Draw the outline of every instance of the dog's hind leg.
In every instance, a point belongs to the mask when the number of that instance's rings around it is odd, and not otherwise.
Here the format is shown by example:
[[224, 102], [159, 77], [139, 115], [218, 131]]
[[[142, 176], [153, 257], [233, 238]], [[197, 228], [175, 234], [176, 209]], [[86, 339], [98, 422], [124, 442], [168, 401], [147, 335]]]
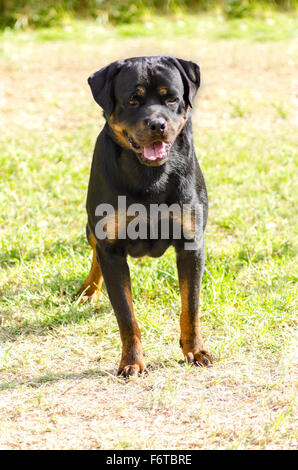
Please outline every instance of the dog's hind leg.
[[93, 253], [92, 265], [89, 274], [87, 278], [81, 287], [76, 294], [77, 298], [83, 293], [82, 300], [84, 302], [89, 299], [93, 302], [96, 302], [100, 296], [100, 290], [103, 280], [102, 272], [97, 259], [96, 246], [96, 240], [95, 238], [87, 226], [86, 228], [87, 236], [90, 246], [92, 247]]

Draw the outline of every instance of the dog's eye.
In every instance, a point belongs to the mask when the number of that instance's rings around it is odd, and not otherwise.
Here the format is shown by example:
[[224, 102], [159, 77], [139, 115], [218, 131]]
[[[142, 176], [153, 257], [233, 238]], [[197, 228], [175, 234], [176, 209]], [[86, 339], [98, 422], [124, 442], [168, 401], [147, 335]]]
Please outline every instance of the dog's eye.
[[166, 99], [166, 103], [169, 104], [173, 104], [177, 102], [178, 100], [178, 98], [176, 97], [170, 97]]

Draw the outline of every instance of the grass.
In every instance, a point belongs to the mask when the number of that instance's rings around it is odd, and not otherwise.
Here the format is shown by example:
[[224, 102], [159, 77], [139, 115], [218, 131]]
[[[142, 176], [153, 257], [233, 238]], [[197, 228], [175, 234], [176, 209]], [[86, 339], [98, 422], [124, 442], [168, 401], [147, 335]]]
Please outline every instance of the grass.
[[[203, 16], [191, 33], [186, 27], [177, 35], [177, 26], [169, 20], [167, 37], [149, 26], [150, 36], [140, 37], [139, 24], [88, 34], [95, 26], [88, 23], [74, 23], [72, 31], [63, 29], [3, 33], [0, 56], [1, 77], [0, 100], [2, 106], [0, 152], [0, 326], [0, 448], [112, 448], [123, 449], [146, 448], [278, 449], [295, 448], [295, 383], [297, 379], [296, 294], [296, 193], [297, 139], [294, 79], [297, 43], [294, 39], [294, 18], [277, 14], [272, 20], [288, 25], [285, 29], [274, 28], [264, 41], [259, 39], [270, 24], [256, 20], [241, 20], [250, 25], [240, 42], [225, 23], [226, 37], [219, 33], [219, 19]], [[120, 355], [120, 340], [116, 321], [105, 291], [97, 306], [72, 302], [72, 296], [89, 271], [90, 253], [85, 237], [85, 201], [92, 151], [96, 136], [103, 121], [87, 87], [86, 78], [99, 67], [119, 57], [168, 53], [199, 61], [202, 71], [203, 83], [194, 114], [194, 132], [198, 157], [206, 178], [210, 201], [210, 212], [206, 240], [206, 266], [201, 297], [202, 332], [208, 348], [216, 358], [214, 368], [206, 370], [194, 370], [183, 362], [178, 342], [180, 301], [174, 253], [171, 249], [160, 259], [130, 260], [135, 311], [142, 330], [143, 342], [150, 374], [147, 378], [127, 383], [115, 376]], [[185, 25], [196, 24], [192, 17], [184, 17]]]
[[121, 24], [115, 27], [111, 24], [105, 25], [97, 21], [87, 21], [73, 20], [63, 26], [54, 26], [50, 28], [39, 28], [35, 30], [18, 30], [6, 29], [0, 34], [4, 39], [12, 37], [14, 41], [26, 42], [35, 41], [71, 41], [93, 43], [98, 40], [127, 37], [154, 38], [158, 36], [162, 37], [166, 34], [179, 40], [186, 37], [191, 38], [195, 35], [200, 38], [213, 40], [226, 39], [247, 39], [259, 42], [268, 41], [280, 41], [297, 37], [297, 14], [294, 10], [291, 14], [280, 13], [278, 14], [268, 11], [263, 18], [244, 17], [226, 20], [224, 16], [219, 14], [189, 15], [185, 14], [154, 17], [150, 15], [146, 21], [135, 22], [128, 24]]

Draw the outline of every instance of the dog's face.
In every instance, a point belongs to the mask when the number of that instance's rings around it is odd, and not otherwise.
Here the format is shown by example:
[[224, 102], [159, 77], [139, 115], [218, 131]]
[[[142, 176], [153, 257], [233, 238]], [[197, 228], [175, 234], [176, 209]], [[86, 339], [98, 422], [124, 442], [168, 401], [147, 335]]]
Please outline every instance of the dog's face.
[[200, 83], [200, 76], [199, 67], [194, 63], [170, 57], [140, 57], [115, 62], [95, 73], [88, 80], [94, 97], [97, 102], [104, 110], [105, 116], [111, 129], [119, 144], [128, 149], [133, 150], [136, 156], [142, 164], [153, 166], [162, 165], [168, 158], [169, 150], [186, 122], [188, 109], [192, 102]]

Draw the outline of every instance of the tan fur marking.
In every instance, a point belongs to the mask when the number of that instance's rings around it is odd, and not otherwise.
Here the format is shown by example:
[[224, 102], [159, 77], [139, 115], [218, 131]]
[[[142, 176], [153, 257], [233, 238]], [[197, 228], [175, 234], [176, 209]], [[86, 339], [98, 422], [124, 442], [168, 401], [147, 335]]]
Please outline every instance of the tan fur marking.
[[159, 89], [159, 93], [162, 95], [166, 95], [168, 91], [167, 87], [160, 87]]
[[91, 298], [93, 302], [99, 299], [100, 295], [100, 290], [103, 280], [103, 278], [100, 267], [97, 260], [96, 249], [96, 239], [90, 232], [89, 237], [89, 242], [92, 248], [93, 252], [93, 256], [91, 269], [87, 278], [84, 283], [79, 290], [76, 295], [79, 296], [84, 292], [84, 295], [82, 299], [83, 302], [90, 298]]
[[144, 87], [140, 86], [139, 86], [136, 91], [136, 93], [137, 95], [142, 97], [143, 96], [144, 96], [146, 91]]
[[180, 281], [180, 285], [181, 303], [182, 309], [180, 319], [181, 334], [181, 338], [183, 346], [184, 353], [189, 347], [189, 341], [195, 340], [196, 337], [199, 336], [199, 316], [197, 316], [194, 323], [190, 321], [190, 315], [188, 309], [188, 300], [189, 292], [188, 283], [185, 281]]
[[[188, 213], [182, 215], [182, 226], [184, 235], [188, 237], [186, 238], [192, 239], [195, 235], [195, 216], [193, 212], [189, 213]], [[187, 216], [185, 217], [183, 217], [183, 215]]]
[[187, 120], [187, 116], [183, 116], [182, 119], [182, 120], [178, 128], [177, 132], [176, 137], [179, 135], [185, 124]]
[[111, 214], [110, 216], [107, 216], [107, 222], [105, 226], [105, 230], [107, 234], [107, 241], [109, 242], [113, 242], [118, 239], [120, 233], [124, 233], [126, 229], [127, 223], [127, 216], [125, 211], [121, 212], [115, 210], [115, 214]]
[[178, 217], [176, 214], [170, 213], [169, 216], [173, 223], [181, 226], [181, 235], [187, 236], [188, 239], [192, 239], [195, 235], [195, 218], [193, 213], [185, 213], [181, 211], [181, 213]]
[[115, 135], [121, 145], [125, 147], [130, 149], [131, 148], [127, 140], [123, 134], [123, 131], [126, 131], [124, 124], [116, 123], [115, 120], [113, 113], [109, 118], [108, 120], [109, 124]]

